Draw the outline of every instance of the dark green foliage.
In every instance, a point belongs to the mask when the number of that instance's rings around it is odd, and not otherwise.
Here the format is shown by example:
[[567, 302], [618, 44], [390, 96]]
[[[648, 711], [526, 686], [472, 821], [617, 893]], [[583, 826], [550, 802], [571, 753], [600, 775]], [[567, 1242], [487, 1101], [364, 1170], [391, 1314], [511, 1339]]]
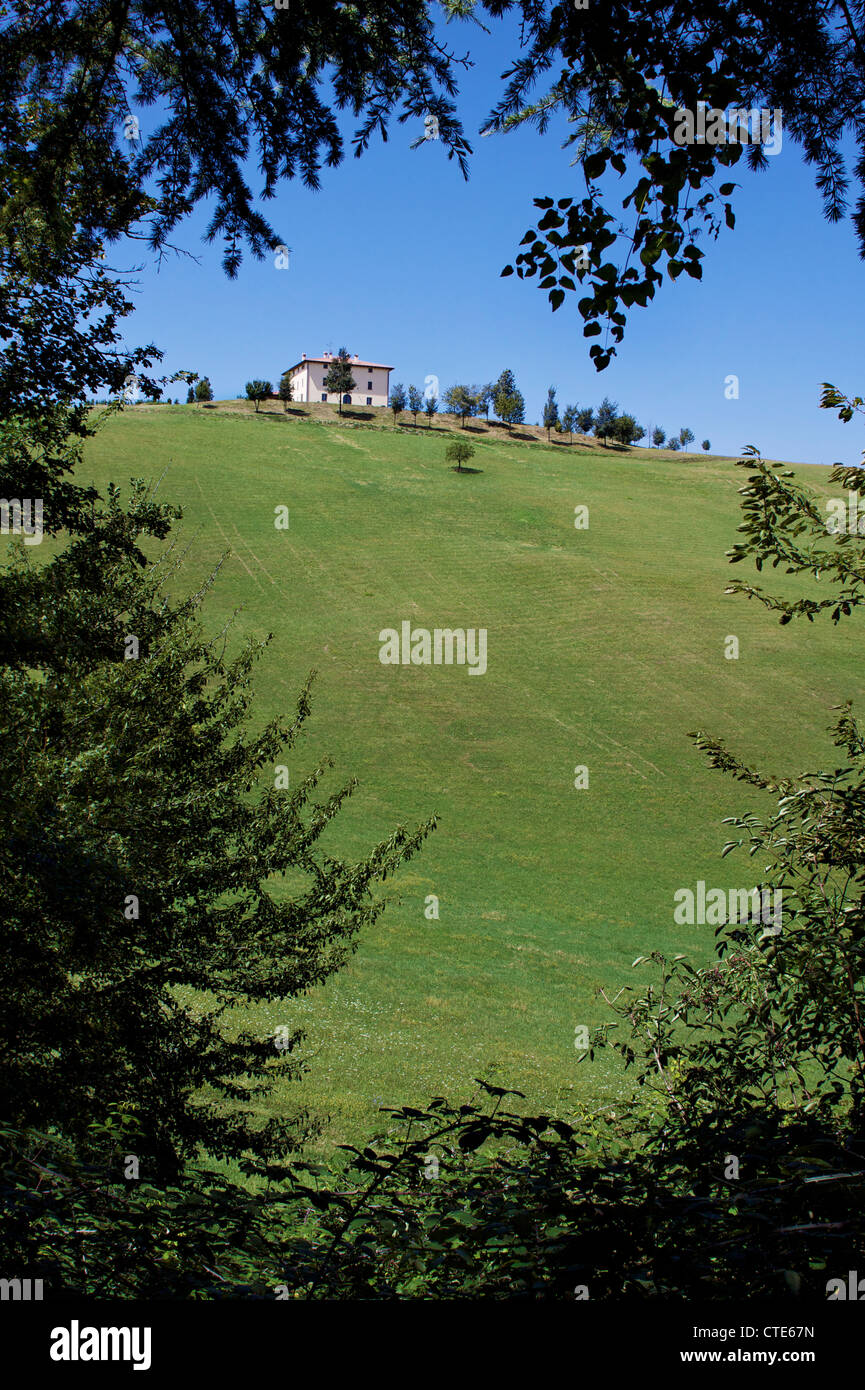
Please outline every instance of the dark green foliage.
[[394, 416], [394, 425], [396, 425], [398, 415], [406, 409], [407, 401], [405, 389], [402, 383], [397, 383], [392, 386], [389, 399], [389, 404]]
[[473, 393], [472, 388], [466, 385], [454, 385], [447, 389], [444, 395], [444, 403], [450, 413], [459, 417], [462, 427], [464, 429], [466, 420], [475, 414], [477, 409], [477, 396]]
[[407, 402], [407, 407], [413, 415], [413, 422], [416, 426], [417, 420], [417, 415], [423, 407], [423, 398], [421, 393], [416, 386], [410, 385], [408, 389]]
[[357, 384], [352, 374], [349, 355], [346, 347], [341, 347], [336, 357], [331, 363], [324, 379], [325, 391], [329, 394], [336, 394], [338, 398], [338, 414], [342, 413], [343, 394], [349, 394], [356, 389]]
[[[851, 174], [858, 194], [852, 217], [861, 248], [865, 243], [863, 79], [863, 25], [861, 11], [831, 0], [824, 8], [797, 4], [741, 5], [724, 0], [706, 10], [638, 2], [613, 8], [590, 5], [575, 18], [571, 6], [534, 7], [522, 33], [523, 49], [509, 70], [507, 90], [484, 124], [502, 132], [529, 122], [545, 132], [557, 111], [569, 120], [586, 195], [534, 198], [540, 219], [525, 232], [517, 258], [501, 274], [535, 278], [556, 311], [569, 294], [574, 295], [597, 370], [607, 367], [624, 335], [629, 309], [648, 305], [666, 277], [702, 277], [703, 245], [736, 224], [731, 199], [737, 184], [731, 175], [741, 159], [753, 171], [770, 163], [760, 143], [694, 141], [679, 145], [674, 139], [678, 108], [694, 112], [699, 99], [716, 109], [765, 108], [783, 111], [783, 141], [796, 141], [815, 170], [828, 219], [844, 217]], [[624, 179], [623, 193], [609, 195], [618, 179]], [[538, 91], [539, 73], [548, 79]]]
[[655, 447], [660, 447], [665, 444], [666, 437], [666, 433], [660, 426], [653, 428], [652, 437], [652, 442]]
[[246, 383], [245, 388], [246, 398], [254, 403], [256, 413], [258, 413], [262, 401], [270, 398], [273, 393], [273, 388], [271, 382], [263, 379], [256, 379]]
[[549, 442], [551, 428], [559, 423], [559, 415], [555, 388], [551, 386], [548, 390], [548, 395], [543, 410], [543, 426], [546, 428]]
[[459, 439], [455, 439], [448, 443], [445, 456], [447, 460], [456, 463], [456, 471], [462, 471], [462, 464], [466, 462], [473, 456], [475, 451], [472, 445], [466, 441]]
[[683, 427], [680, 431], [679, 436], [679, 440], [683, 450], [687, 451], [689, 444], [693, 442], [695, 437], [692, 431], [687, 427]]
[[[364, 863], [351, 866], [320, 852], [317, 842], [354, 783], [317, 802], [314, 795], [327, 763], [321, 762], [290, 791], [274, 791], [274, 766], [285, 762], [309, 710], [304, 689], [294, 719], [274, 721], [254, 737], [246, 732], [258, 646], [249, 645], [231, 657], [198, 629], [202, 593], [176, 603], [161, 588], [174, 569], [170, 556], [145, 566], [139, 546], [147, 537], [163, 537], [176, 514], [138, 487], [126, 511], [114, 493], [92, 516], [92, 530], [39, 570], [22, 557], [5, 579], [6, 596], [18, 618], [17, 642], [28, 650], [28, 667], [9, 658], [0, 676], [0, 745], [8, 766], [29, 765], [25, 784], [0, 793], [0, 853], [7, 890], [2, 907], [5, 961], [0, 976], [4, 1060], [0, 1096], [2, 1114], [19, 1127], [55, 1125], [85, 1152], [90, 1126], [113, 1104], [133, 1121], [148, 1176], [164, 1175], [200, 1149], [221, 1157], [255, 1152], [258, 1163], [286, 1149], [291, 1125], [281, 1119], [256, 1128], [253, 1103], [280, 1071], [292, 1071], [291, 1047], [277, 1051], [273, 1037], [231, 1036], [230, 1009], [246, 1001], [286, 998], [326, 978], [346, 959], [358, 931], [382, 911], [369, 889], [418, 845], [426, 831], [396, 833]], [[289, 873], [297, 885], [290, 894], [278, 885]]]
[[523, 395], [517, 389], [513, 372], [507, 368], [501, 375], [494, 388], [493, 407], [497, 416], [510, 428], [515, 424], [524, 422], [525, 416], [525, 407]]
[[[12, 225], [38, 207], [64, 240], [70, 229], [64, 180], [44, 175], [46, 171], [78, 166], [83, 172], [82, 214], [91, 228], [106, 228], [110, 241], [138, 219], [154, 249], [164, 252], [174, 229], [198, 201], [213, 200], [207, 238], [224, 240], [226, 272], [236, 275], [244, 239], [260, 259], [283, 240], [258, 211], [246, 177], [251, 166], [262, 172], [261, 196], [271, 198], [283, 180], [300, 177], [308, 188], [319, 187], [321, 167], [339, 165], [346, 151], [338, 111], [347, 108], [358, 118], [351, 145], [360, 154], [396, 111], [421, 123], [428, 110], [437, 117], [442, 148], [464, 168], [469, 149], [453, 110], [454, 59], [440, 47], [424, 0], [408, 0], [397, 8], [376, 2], [365, 9], [293, 0], [291, 9], [268, 6], [253, 8], [229, 1], [217, 7], [189, 0], [61, 0], [46, 10], [27, 6], [4, 27], [4, 79], [0, 112], [8, 169], [18, 184], [6, 211]], [[47, 108], [45, 131], [35, 161], [29, 143], [34, 112], [41, 116]]]
[[427, 416], [427, 427], [431, 427], [431, 420], [436, 413], [438, 408], [438, 402], [435, 396], [431, 395], [424, 398], [424, 410]]
[[291, 375], [290, 371], [286, 371], [281, 376], [278, 390], [278, 394], [283, 403], [284, 411], [287, 412], [289, 403], [293, 400], [292, 392]]
[[198, 381], [195, 388], [195, 399], [199, 402], [210, 402], [214, 399], [211, 385], [209, 378], [205, 376]]
[[711, 448], [711, 441], [705, 438], [702, 442], [702, 447], [704, 451], [708, 453]]
[[602, 438], [605, 448], [608, 439], [613, 433], [618, 411], [618, 404], [605, 397], [598, 409], [594, 424], [594, 432], [597, 437]]
[[630, 445], [639, 441], [645, 434], [645, 430], [635, 419], [631, 414], [623, 413], [614, 419], [611, 431], [611, 437], [621, 444]]

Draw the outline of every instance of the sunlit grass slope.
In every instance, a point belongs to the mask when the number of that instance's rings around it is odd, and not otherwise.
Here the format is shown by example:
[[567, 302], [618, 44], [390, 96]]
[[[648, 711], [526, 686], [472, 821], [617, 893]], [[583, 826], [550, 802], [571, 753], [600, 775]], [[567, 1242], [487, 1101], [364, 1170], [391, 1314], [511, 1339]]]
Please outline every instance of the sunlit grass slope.
[[[754, 792], [707, 769], [686, 735], [704, 727], [768, 769], [793, 771], [831, 762], [830, 705], [862, 693], [862, 669], [853, 628], [779, 626], [761, 606], [724, 595], [743, 472], [726, 459], [509, 443], [495, 435], [474, 436], [476, 472], [457, 475], [444, 462], [445, 436], [432, 431], [345, 428], [283, 416], [277, 405], [257, 415], [234, 404], [230, 410], [179, 407], [135, 408], [109, 424], [89, 449], [88, 466], [98, 484], [166, 473], [159, 492], [183, 505], [191, 550], [182, 579], [192, 586], [229, 547], [232, 553], [207, 604], [208, 623], [220, 627], [239, 604], [238, 634], [276, 633], [258, 674], [260, 718], [289, 710], [310, 667], [319, 671], [306, 742], [291, 760], [292, 778], [329, 751], [342, 780], [356, 774], [361, 785], [327, 842], [342, 855], [358, 855], [398, 823], [413, 824], [436, 812], [441, 826], [393, 886], [394, 902], [342, 973], [309, 997], [255, 1011], [261, 1030], [300, 1020], [308, 1029], [309, 1076], [273, 1103], [308, 1106], [332, 1116], [327, 1142], [360, 1136], [373, 1122], [376, 1104], [465, 1094], [478, 1074], [517, 1086], [548, 1108], [616, 1093], [622, 1082], [610, 1063], [578, 1064], [573, 1030], [606, 1016], [595, 989], [641, 983], [630, 962], [655, 948], [708, 955], [713, 928], [673, 925], [673, 893], [703, 878], [711, 887], [750, 887], [758, 869], [743, 853], [720, 860], [724, 816], [755, 805]], [[407, 620], [415, 627], [486, 628], [489, 670], [479, 677], [458, 666], [384, 666], [379, 660], [379, 632]], [[826, 491], [826, 470], [802, 468], [802, 478]], [[427, 920], [423, 905], [433, 893], [439, 899], [439, 920]], [[589, 789], [574, 789], [576, 765], [588, 766]], [[277, 506], [290, 508], [289, 530], [274, 527]], [[578, 505], [589, 507], [588, 530], [573, 525]], [[739, 638], [738, 660], [724, 657], [729, 635]]]

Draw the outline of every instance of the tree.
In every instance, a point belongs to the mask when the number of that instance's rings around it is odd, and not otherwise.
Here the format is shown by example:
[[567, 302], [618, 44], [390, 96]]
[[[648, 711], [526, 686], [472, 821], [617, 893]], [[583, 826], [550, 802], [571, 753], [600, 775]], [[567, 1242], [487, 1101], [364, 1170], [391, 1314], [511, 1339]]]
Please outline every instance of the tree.
[[278, 394], [283, 403], [284, 412], [287, 413], [289, 405], [293, 399], [293, 394], [290, 370], [286, 370], [281, 376], [278, 390]]
[[502, 421], [507, 425], [509, 433], [513, 425], [524, 422], [524, 402], [521, 394], [516, 392], [511, 394], [501, 394], [497, 397], [496, 412]]
[[349, 394], [355, 390], [357, 385], [351, 371], [350, 358], [346, 348], [341, 346], [337, 355], [331, 362], [324, 380], [324, 388], [327, 394], [336, 394], [338, 399], [338, 415], [342, 413], [343, 394]]
[[402, 383], [395, 383], [391, 389], [389, 404], [394, 416], [394, 425], [396, 425], [398, 415], [406, 409], [407, 402], [406, 393]]
[[213, 394], [211, 384], [208, 377], [205, 376], [198, 381], [195, 388], [195, 397], [198, 402], [211, 402], [213, 399]]
[[407, 403], [409, 411], [413, 414], [413, 422], [416, 428], [417, 416], [423, 407], [424, 402], [422, 394], [416, 386], [410, 385], [408, 389]]
[[682, 447], [679, 437], [671, 437], [667, 442], [667, 448], [672, 451], [679, 451]]
[[188, 389], [186, 401], [186, 404], [195, 403], [196, 397], [195, 390], [191, 384]]
[[[796, 120], [783, 131], [814, 165], [828, 220], [838, 221], [849, 208], [848, 179], [855, 182], [860, 198], [865, 168], [865, 121], [846, 114], [864, 109], [863, 17], [838, 0], [800, 15], [797, 8], [754, 7], [745, 14], [730, 0], [722, 0], [697, 20], [688, 6], [677, 12], [639, 0], [618, 10], [605, 25], [549, 23], [547, 8], [539, 6], [521, 34], [525, 49], [509, 71], [508, 91], [485, 120], [489, 132], [507, 132], [531, 122], [543, 133], [557, 112], [572, 123], [577, 163], [588, 191], [586, 197], [538, 197], [541, 221], [527, 230], [516, 258], [501, 274], [536, 278], [556, 311], [569, 293], [576, 295], [597, 370], [606, 368], [624, 336], [629, 308], [648, 305], [661, 285], [683, 273], [701, 279], [702, 242], [735, 225], [730, 172], [744, 158], [752, 170], [768, 167], [763, 144], [774, 154], [781, 149], [781, 113], [796, 112]], [[703, 138], [696, 113], [697, 93], [708, 111], [723, 112], [722, 139]], [[607, 204], [608, 174], [627, 172], [622, 193]], [[853, 218], [861, 252], [865, 255], [865, 223], [858, 200]], [[750, 104], [754, 116], [732, 118]], [[538, 74], [547, 74], [547, 87], [538, 91]]]
[[660, 447], [664, 445], [666, 438], [665, 431], [659, 426], [654, 428], [652, 435], [652, 442], [655, 447]]
[[245, 390], [247, 399], [254, 402], [255, 412], [258, 413], [261, 401], [269, 398], [273, 393], [272, 385], [270, 381], [260, 379], [256, 379], [246, 383]]
[[628, 446], [639, 441], [645, 434], [644, 428], [640, 426], [632, 415], [625, 413], [617, 416], [613, 423], [610, 435], [617, 441]]
[[475, 450], [469, 442], [457, 438], [448, 443], [445, 456], [447, 460], [456, 462], [456, 471], [462, 471], [462, 464], [474, 456]]
[[549, 386], [547, 397], [543, 410], [543, 426], [547, 429], [548, 441], [550, 441], [550, 434], [552, 427], [558, 423], [559, 417], [558, 406], [556, 400], [556, 392], [554, 386]]
[[483, 411], [486, 420], [489, 421], [489, 412], [494, 400], [495, 392], [495, 384], [491, 383], [487, 383], [478, 390], [477, 397], [477, 404], [478, 412]]
[[683, 449], [687, 451], [688, 445], [693, 442], [695, 437], [692, 431], [688, 427], [684, 427], [680, 430], [679, 437], [680, 443]]
[[473, 415], [477, 407], [477, 399], [470, 387], [463, 385], [456, 385], [448, 388], [444, 396], [444, 402], [449, 412], [460, 418], [461, 427], [465, 428], [466, 419]]
[[578, 407], [576, 413], [575, 422], [575, 426], [578, 432], [587, 435], [593, 430], [595, 422], [594, 411], [592, 407]]
[[704, 451], [708, 453], [711, 448], [711, 442], [707, 439], [702, 440], [702, 447]]
[[[288, 1116], [263, 1120], [259, 1104], [277, 1075], [293, 1076], [297, 1031], [288, 1025], [277, 1041], [226, 1023], [234, 1007], [287, 997], [330, 975], [351, 950], [355, 932], [381, 910], [372, 893], [418, 838], [401, 829], [358, 865], [322, 852], [316, 842], [354, 786], [314, 801], [325, 762], [284, 795], [274, 788], [274, 764], [289, 751], [308, 709], [308, 688], [302, 691], [296, 715], [260, 727], [250, 719], [251, 675], [264, 643], [233, 643], [231, 633], [202, 633], [199, 612], [216, 574], [189, 597], [175, 597], [184, 558], [164, 544], [179, 513], [139, 483], [124, 507], [113, 484], [104, 500], [81, 477], [84, 444], [123, 402], [94, 413], [84, 395], [91, 376], [118, 391], [132, 366], [148, 366], [157, 349], [120, 350], [116, 320], [133, 307], [101, 268], [92, 236], [73, 232], [78, 202], [89, 204], [90, 187], [73, 163], [65, 166], [65, 200], [73, 226], [56, 255], [36, 212], [13, 230], [0, 221], [0, 295], [6, 324], [20, 322], [23, 331], [0, 357], [0, 466], [4, 478], [38, 491], [57, 550], [38, 565], [2, 564], [0, 602], [17, 616], [0, 639], [0, 747], [22, 767], [31, 739], [38, 738], [29, 790], [0, 797], [0, 865], [11, 898], [0, 903], [0, 997], [7, 1012], [0, 1024], [4, 1158], [11, 1124], [16, 1166], [42, 1184], [31, 1160], [47, 1150], [28, 1130], [46, 1128], [92, 1218], [55, 1233], [58, 1245], [75, 1245], [85, 1287], [89, 1254], [103, 1238], [106, 1210], [116, 1214], [124, 1150], [139, 1156], [150, 1194], [115, 1242], [120, 1286], [176, 1198], [165, 1184], [182, 1180], [191, 1223], [195, 1221], [193, 1156], [274, 1178], [304, 1129]], [[36, 302], [50, 346], [44, 372], [29, 320]], [[230, 1183], [234, 1230], [238, 1234], [248, 1193]], [[141, 389], [157, 398], [160, 387], [143, 376]]]
[[563, 411], [561, 423], [562, 429], [568, 433], [569, 437], [569, 444], [572, 444], [572, 434], [577, 427], [578, 409], [575, 405], [567, 405]]
[[513, 372], [509, 369], [505, 369], [500, 376], [494, 388], [493, 404], [496, 415], [510, 428], [514, 423], [523, 423], [525, 406], [523, 397], [517, 388]]
[[430, 428], [432, 417], [436, 414], [438, 407], [438, 402], [435, 396], [431, 395], [424, 398], [424, 410], [427, 416], [427, 428]]
[[[98, 7], [62, 0], [49, 11], [12, 12], [0, 115], [9, 169], [26, 167], [24, 131], [38, 108], [44, 136], [38, 158], [50, 169], [62, 144], [66, 167], [89, 168], [82, 211], [90, 230], [144, 225], [153, 248], [164, 251], [174, 228], [201, 200], [214, 200], [208, 234], [224, 237], [226, 271], [236, 275], [244, 240], [259, 257], [283, 241], [257, 209], [247, 181], [249, 166], [263, 171], [263, 198], [271, 199], [281, 180], [299, 175], [315, 189], [322, 167], [339, 165], [345, 152], [338, 111], [350, 108], [359, 118], [353, 144], [360, 154], [397, 109], [401, 120], [427, 112], [436, 118], [438, 138], [466, 174], [469, 148], [451, 102], [459, 60], [441, 46], [424, 0], [408, 0], [370, 25], [358, 6], [338, 6], [322, 39], [318, 12], [244, 7], [231, 0], [216, 13], [201, 0], [190, 0], [180, 25], [172, 11], [134, 0], [118, 11], [115, 0], [98, 0]], [[531, 122], [544, 132], [557, 111], [569, 121], [588, 195], [583, 199], [538, 197], [542, 221], [521, 240], [524, 249], [502, 273], [538, 278], [555, 309], [573, 292], [588, 329], [610, 328], [609, 341], [589, 348], [598, 369], [605, 368], [623, 337], [628, 308], [647, 305], [666, 278], [702, 275], [698, 234], [734, 225], [733, 183], [717, 181], [744, 157], [753, 169], [769, 163], [756, 143], [686, 139], [680, 114], [692, 114], [697, 91], [711, 109], [762, 101], [768, 110], [798, 113], [786, 133], [815, 164], [828, 217], [838, 220], [847, 209], [848, 169], [861, 189], [863, 83], [861, 22], [841, 0], [830, 0], [800, 16], [797, 7], [757, 7], [743, 20], [733, 0], [720, 0], [708, 18], [660, 9], [644, 0], [620, 8], [604, 27], [550, 21], [547, 8], [517, 0], [490, 0], [485, 8], [498, 19], [518, 10], [523, 27], [506, 89], [484, 124], [487, 131], [510, 131]], [[9, 219], [15, 221], [28, 198], [49, 229], [60, 229], [67, 214], [64, 181], [39, 178], [17, 188]], [[604, 207], [605, 172], [629, 168], [619, 210]], [[303, 54], [303, 101], [286, 101], [283, 88]], [[160, 113], [145, 142], [137, 141], [135, 109]], [[201, 130], [219, 130], [220, 138], [204, 148]], [[539, 74], [550, 74], [548, 91], [536, 92]], [[857, 211], [853, 224], [865, 250]]]
[[[55, 168], [61, 144], [65, 168], [83, 170], [79, 213], [90, 229], [104, 227], [112, 240], [135, 221], [143, 222], [152, 247], [164, 251], [177, 224], [201, 201], [213, 199], [209, 233], [224, 238], [226, 272], [236, 275], [244, 238], [256, 256], [265, 256], [285, 240], [263, 217], [248, 186], [249, 159], [263, 174], [262, 197], [270, 200], [281, 181], [300, 176], [309, 188], [319, 188], [321, 168], [340, 165], [346, 147], [337, 116], [345, 104], [359, 120], [352, 144], [360, 154], [394, 112], [415, 116], [427, 108], [435, 113], [441, 145], [466, 174], [469, 148], [448, 96], [454, 92], [454, 60], [441, 46], [423, 0], [410, 0], [369, 24], [358, 9], [338, 7], [328, 19], [325, 39], [319, 13], [295, 14], [272, 5], [252, 11], [232, 0], [216, 14], [203, 0], [189, 0], [181, 24], [173, 10], [137, 0], [118, 8], [116, 0], [99, 0], [95, 7], [62, 0], [50, 15], [38, 11], [10, 19], [0, 118], [9, 170], [24, 170], [26, 141], [37, 109], [43, 134], [38, 156], [46, 168]], [[49, 230], [69, 225], [65, 181], [36, 179], [16, 188], [9, 218], [14, 221], [26, 198]], [[303, 99], [285, 99], [292, 72], [303, 62]], [[137, 125], [142, 109], [154, 116], [146, 140], [140, 139]], [[219, 130], [220, 138], [203, 148], [201, 130]]]
[[605, 397], [598, 409], [594, 425], [594, 432], [597, 438], [602, 438], [605, 448], [607, 445], [607, 439], [612, 433], [618, 410], [618, 404]]

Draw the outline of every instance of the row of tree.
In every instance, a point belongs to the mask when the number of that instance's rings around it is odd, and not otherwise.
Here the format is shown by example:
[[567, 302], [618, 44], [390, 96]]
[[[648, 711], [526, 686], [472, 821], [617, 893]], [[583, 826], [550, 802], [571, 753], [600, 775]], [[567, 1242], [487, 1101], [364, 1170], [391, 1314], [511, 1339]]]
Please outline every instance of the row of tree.
[[[620, 412], [618, 403], [605, 397], [597, 408], [567, 404], [560, 414], [554, 386], [550, 385], [543, 411], [543, 425], [550, 440], [552, 430], [568, 434], [570, 443], [575, 432], [585, 435], [592, 433], [607, 446], [609, 440], [626, 445], [636, 444], [647, 435], [632, 413]], [[510, 430], [514, 424], [524, 423], [525, 400], [517, 388], [513, 372], [506, 368], [496, 382], [481, 386], [460, 384], [449, 387], [442, 400], [448, 412], [459, 418], [463, 429], [468, 419], [483, 414], [488, 421], [490, 409]], [[411, 412], [416, 426], [418, 413], [425, 412], [428, 428], [440, 404], [434, 395], [424, 395], [416, 385], [397, 383], [390, 389], [389, 404], [396, 425], [400, 413]], [[338, 395], [340, 414], [343, 395], [356, 389], [347, 350], [342, 348], [328, 370], [324, 383], [326, 391]], [[668, 436], [663, 428], [656, 426], [650, 431], [653, 446], [686, 451], [695, 438], [689, 427], [682, 427], [677, 435]], [[274, 395], [271, 381], [260, 379], [246, 383], [246, 395], [259, 410], [261, 401]], [[205, 378], [189, 389], [188, 400], [212, 400], [209, 381]], [[286, 411], [292, 398], [290, 375], [287, 371], [281, 378], [278, 393]], [[711, 446], [709, 439], [703, 439], [702, 447], [707, 453]]]
[[[550, 439], [553, 428], [559, 433], [567, 433], [570, 440], [574, 432], [586, 435], [593, 433], [606, 445], [609, 439], [627, 445], [636, 443], [646, 436], [646, 431], [631, 413], [619, 411], [618, 403], [605, 397], [598, 408], [568, 405], [559, 413], [555, 387], [550, 385], [543, 411], [543, 425]], [[651, 442], [656, 447], [664, 446], [675, 451], [688, 449], [695, 437], [690, 428], [682, 427], [678, 434], [668, 436], [663, 428], [657, 426], [651, 429]], [[711, 447], [710, 440], [704, 439], [701, 447], [707, 452]]]
[[517, 388], [513, 372], [506, 368], [496, 382], [490, 382], [481, 386], [460, 384], [449, 387], [444, 394], [443, 401], [448, 411], [459, 418], [463, 429], [467, 419], [483, 414], [488, 421], [491, 407], [496, 417], [510, 428], [515, 424], [523, 423], [525, 416], [525, 399]]

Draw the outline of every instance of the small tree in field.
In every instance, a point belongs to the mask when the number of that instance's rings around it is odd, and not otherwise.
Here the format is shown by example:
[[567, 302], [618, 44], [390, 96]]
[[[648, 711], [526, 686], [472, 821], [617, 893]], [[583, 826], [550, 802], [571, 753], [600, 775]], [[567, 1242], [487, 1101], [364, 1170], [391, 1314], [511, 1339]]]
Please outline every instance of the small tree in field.
[[280, 378], [278, 393], [280, 399], [283, 403], [284, 412], [287, 413], [289, 404], [293, 399], [290, 371], [285, 371]]
[[186, 401], [187, 404], [195, 403], [195, 390], [191, 384], [188, 388], [188, 391]]
[[576, 406], [572, 405], [565, 406], [562, 416], [561, 423], [562, 430], [567, 432], [569, 436], [569, 444], [572, 443], [572, 435], [577, 425], [577, 421], [578, 411]]
[[341, 416], [343, 394], [349, 394], [356, 389], [357, 384], [352, 375], [349, 355], [345, 347], [341, 347], [336, 357], [332, 361], [324, 381], [324, 388], [327, 394], [336, 394], [338, 398], [338, 412]]
[[270, 381], [257, 379], [246, 383], [245, 389], [247, 398], [254, 403], [256, 413], [258, 413], [261, 401], [268, 398], [272, 395], [273, 391], [272, 385]]
[[427, 416], [427, 428], [431, 427], [431, 421], [438, 409], [438, 399], [433, 395], [424, 398], [424, 410]]
[[496, 387], [494, 383], [487, 383], [477, 392], [477, 402], [478, 412], [483, 411], [485, 417], [488, 422], [489, 419], [489, 412], [494, 399]]
[[654, 428], [652, 435], [652, 442], [655, 447], [660, 447], [664, 445], [666, 438], [665, 431], [659, 426]]
[[575, 430], [587, 436], [593, 430], [595, 421], [594, 412], [593, 408], [589, 407], [577, 407], [575, 414]]
[[417, 416], [423, 407], [423, 395], [415, 385], [410, 385], [408, 389], [407, 401], [408, 409], [413, 414], [413, 422], [416, 428], [417, 420]]
[[689, 444], [693, 442], [695, 437], [692, 431], [688, 427], [684, 427], [680, 430], [679, 439], [682, 448], [687, 451]]
[[198, 402], [211, 402], [213, 399], [213, 394], [211, 384], [208, 377], [204, 376], [196, 385], [195, 390], [195, 397]]
[[680, 451], [682, 446], [678, 437], [671, 437], [667, 442], [668, 449], [672, 451]]
[[543, 425], [547, 433], [549, 443], [551, 428], [559, 422], [559, 415], [555, 387], [550, 386], [543, 411]]
[[470, 459], [474, 454], [474, 448], [469, 442], [459, 439], [455, 439], [447, 445], [446, 454], [446, 460], [456, 462], [456, 471], [462, 471], [462, 464]]
[[389, 405], [394, 414], [394, 423], [396, 426], [398, 414], [406, 409], [407, 402], [405, 389], [402, 383], [397, 383], [392, 387], [389, 401]]
[[711, 448], [711, 441], [705, 438], [702, 442], [702, 447], [704, 451], [708, 453]]

